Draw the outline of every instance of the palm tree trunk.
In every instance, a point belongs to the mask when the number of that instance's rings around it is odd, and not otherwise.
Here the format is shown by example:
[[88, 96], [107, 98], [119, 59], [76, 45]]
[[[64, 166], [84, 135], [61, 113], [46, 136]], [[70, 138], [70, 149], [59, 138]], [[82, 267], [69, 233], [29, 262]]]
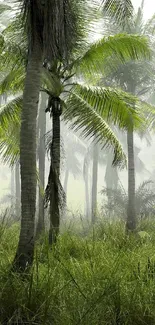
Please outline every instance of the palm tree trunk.
[[19, 218], [20, 218], [21, 213], [20, 204], [20, 197], [21, 199], [20, 194], [20, 167], [19, 162], [17, 162], [15, 168], [15, 186], [16, 202], [15, 210], [16, 212], [16, 217]]
[[86, 218], [88, 221], [90, 217], [89, 202], [89, 189], [88, 178], [89, 180], [88, 175], [88, 170], [86, 170], [85, 179], [84, 177], [85, 189], [85, 208], [86, 214]]
[[67, 167], [66, 169], [64, 181], [64, 187], [63, 185], [64, 191], [66, 194], [66, 198], [67, 196], [67, 189], [68, 185], [69, 173], [69, 168]]
[[45, 147], [45, 143], [46, 123], [46, 117], [45, 110], [46, 106], [47, 96], [45, 93], [42, 93], [41, 96], [41, 100], [39, 116], [39, 125], [40, 133], [39, 138], [40, 136], [39, 145], [39, 179], [41, 183], [41, 188], [39, 185], [39, 207], [38, 220], [36, 234], [37, 238], [45, 229], [44, 216], [44, 197], [42, 191], [45, 187], [45, 154], [46, 152]]
[[98, 158], [99, 154], [98, 149], [98, 145], [96, 144], [94, 144], [93, 155], [93, 171], [92, 188], [92, 223], [94, 224], [96, 220], [97, 210], [97, 188], [98, 172]]
[[33, 261], [34, 251], [34, 233], [35, 221], [36, 199], [36, 185], [37, 181], [36, 176], [36, 124], [38, 107], [40, 84], [41, 78], [42, 56], [42, 51], [40, 47], [36, 41], [34, 42], [27, 68], [23, 97], [23, 104], [21, 120], [20, 145], [20, 154], [21, 176], [21, 227], [19, 241], [17, 250], [14, 262], [14, 268], [18, 270], [24, 270], [32, 265]]
[[49, 182], [50, 202], [50, 222], [49, 239], [49, 243], [50, 245], [56, 242], [57, 237], [59, 233], [60, 221], [59, 199], [59, 187], [60, 165], [60, 122], [61, 108], [61, 104], [59, 98], [53, 98], [52, 111], [52, 115], [53, 117], [52, 122], [53, 136], [51, 146], [51, 162], [49, 178]]
[[11, 169], [11, 190], [10, 188], [11, 192], [11, 200], [13, 201], [15, 194], [15, 171], [13, 166]]
[[128, 155], [128, 197], [127, 216], [126, 230], [131, 230], [133, 231], [136, 227], [136, 220], [135, 201], [135, 175], [134, 156], [134, 147], [133, 130], [131, 130], [127, 132], [127, 137]]

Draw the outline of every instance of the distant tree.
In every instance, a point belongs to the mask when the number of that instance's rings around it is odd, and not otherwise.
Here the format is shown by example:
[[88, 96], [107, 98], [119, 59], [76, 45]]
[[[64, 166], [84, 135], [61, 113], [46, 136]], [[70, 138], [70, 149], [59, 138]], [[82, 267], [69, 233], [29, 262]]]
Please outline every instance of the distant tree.
[[[147, 93], [154, 89], [154, 74], [153, 72], [155, 68], [153, 61], [128, 62], [124, 65], [117, 65], [114, 57], [111, 63], [111, 67], [108, 63], [104, 66], [107, 71], [107, 76], [109, 73], [109, 81], [106, 77], [106, 84], [115, 86], [120, 87], [124, 90], [143, 99], [146, 98]], [[134, 126], [131, 129], [127, 131], [128, 160], [128, 199], [127, 214], [128, 216], [126, 225], [128, 230], [134, 230], [136, 226], [136, 220], [135, 197], [135, 170], [134, 147]], [[115, 33], [116, 29], [119, 32], [123, 31], [134, 34], [145, 35], [151, 39], [152, 33], [154, 33], [152, 26], [153, 25], [154, 17], [145, 24], [144, 25], [143, 18], [143, 0], [141, 6], [138, 10], [137, 15], [133, 12], [129, 19], [127, 18], [124, 19], [124, 23], [119, 24], [115, 19], [112, 24], [112, 22], [107, 20], [107, 26], [105, 23], [105, 29], [109, 33], [111, 26], [113, 27], [112, 33]]]
[[[140, 184], [135, 193], [136, 193], [135, 198], [135, 205], [137, 217], [143, 218], [146, 217], [146, 218], [150, 215], [154, 215], [155, 211], [155, 195], [154, 193], [153, 182], [149, 180]], [[125, 215], [126, 217], [126, 212], [128, 201], [128, 194], [123, 187], [119, 182], [117, 189], [105, 188], [100, 192], [104, 195], [108, 192], [111, 198], [110, 205], [109, 202], [107, 204], [103, 204], [102, 209], [105, 210], [105, 208], [111, 213], [112, 209], [113, 211], [115, 219], [120, 217], [124, 220], [126, 220]]]
[[[90, 136], [94, 131], [94, 122], [101, 127], [96, 129], [98, 134], [97, 133], [98, 140], [103, 141], [104, 136], [109, 143], [115, 147], [115, 153], [114, 162], [118, 161], [123, 158], [121, 148], [118, 144], [116, 138], [106, 122], [110, 118], [112, 121], [114, 118], [114, 123], [119, 122], [119, 126], [123, 125], [123, 128], [127, 121], [120, 120], [120, 116], [116, 117], [116, 110], [112, 112], [110, 105], [115, 102], [121, 108], [121, 103], [124, 96], [124, 103], [131, 100], [134, 101], [134, 99], [130, 97], [126, 98], [126, 94], [121, 93], [119, 98], [119, 93], [110, 89], [93, 89], [85, 87], [85, 88], [80, 85], [74, 85], [70, 96], [67, 101], [67, 108], [64, 112], [64, 118], [67, 120], [76, 120], [78, 127], [83, 127], [85, 133]], [[92, 70], [96, 71], [101, 69], [104, 61], [111, 56], [114, 50], [119, 61], [124, 61], [129, 58], [136, 59], [139, 57], [148, 56], [149, 54], [148, 44], [144, 39], [142, 40], [136, 36], [121, 35], [111, 38], [103, 39], [96, 44], [91, 46], [84, 54], [82, 58], [81, 57], [76, 60], [75, 65], [76, 69], [80, 67], [80, 71], [87, 72]], [[48, 109], [55, 120], [53, 132], [55, 134], [51, 148], [51, 153], [55, 162], [55, 167], [50, 169], [52, 175], [53, 172], [53, 179], [58, 181], [59, 175], [59, 167], [60, 147], [59, 143], [60, 135], [58, 135], [60, 127], [60, 118], [63, 100], [59, 97], [62, 92], [58, 87], [56, 93], [47, 89], [49, 97], [49, 102]], [[53, 80], [57, 79], [61, 88], [64, 81], [69, 81], [72, 75], [65, 76], [66, 72], [69, 66], [71, 72], [73, 64], [64, 67], [64, 62], [59, 61], [55, 60], [50, 62], [50, 70], [51, 76], [48, 77], [53, 86]], [[56, 226], [52, 226], [57, 232], [59, 220], [58, 197], [58, 186], [55, 181], [55, 192], [51, 190], [47, 193], [51, 193], [50, 201], [55, 202], [55, 214], [53, 210], [51, 210]], [[105, 106], [108, 96], [110, 100], [106, 112], [104, 112], [103, 107]], [[100, 99], [99, 111], [97, 113], [97, 101]], [[10, 81], [11, 73], [7, 79], [7, 88]], [[52, 193], [56, 194], [56, 200], [53, 200]], [[52, 177], [50, 177], [48, 182], [51, 182], [51, 186], [54, 186], [51, 181]], [[86, 112], [89, 108], [89, 115], [86, 116]], [[73, 123], [75, 129], [77, 124]], [[91, 106], [96, 109], [91, 110]], [[46, 61], [48, 67], [48, 63], [45, 59], [44, 66]], [[79, 112], [79, 108], [79, 103], [81, 108]], [[17, 68], [15, 74], [17, 75]], [[32, 252], [33, 250], [33, 244], [32, 246]], [[110, 109], [110, 114], [108, 113]]]

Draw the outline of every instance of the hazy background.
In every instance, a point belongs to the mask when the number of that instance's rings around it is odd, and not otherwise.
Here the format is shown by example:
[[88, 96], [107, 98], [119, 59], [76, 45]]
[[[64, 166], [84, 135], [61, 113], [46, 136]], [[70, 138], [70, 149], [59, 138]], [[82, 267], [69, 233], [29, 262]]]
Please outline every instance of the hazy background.
[[[70, 174], [69, 178], [68, 187], [68, 191], [67, 195], [68, 205], [69, 208], [75, 211], [79, 211], [84, 212], [84, 205], [85, 197], [83, 176], [82, 171], [83, 161], [83, 157], [79, 156], [80, 161], [81, 165], [81, 175], [75, 178]], [[152, 142], [151, 146], [148, 146], [145, 140], [141, 141], [136, 135], [135, 138], [135, 143], [141, 150], [139, 156], [145, 165], [149, 172], [144, 172], [136, 175], [136, 187], [141, 182], [149, 178], [151, 174], [155, 171], [155, 136], [152, 137]], [[13, 184], [11, 184], [11, 172], [10, 168], [5, 165], [1, 163], [0, 168], [0, 197], [10, 193], [10, 189]], [[155, 12], [155, 1], [151, 0], [144, 0], [144, 19], [146, 20], [150, 18]], [[105, 177], [105, 167], [99, 167], [98, 182], [98, 202], [101, 203], [101, 197], [100, 192], [103, 186], [105, 186], [104, 175]], [[119, 176], [124, 187], [127, 188], [127, 174], [126, 170], [119, 172]], [[141, 3], [141, 0], [132, 1], [134, 5], [136, 10]], [[3, 22], [0, 22], [0, 29], [5, 22], [5, 15], [3, 18]], [[48, 164], [47, 162], [46, 175], [46, 180], [48, 173]], [[90, 164], [89, 172], [91, 176], [91, 171], [92, 165]], [[64, 174], [62, 174], [62, 185], [64, 180]], [[89, 186], [91, 190], [91, 183], [89, 180]], [[4, 1], [0, 0], [0, 3]], [[50, 122], [49, 125], [50, 128]]]

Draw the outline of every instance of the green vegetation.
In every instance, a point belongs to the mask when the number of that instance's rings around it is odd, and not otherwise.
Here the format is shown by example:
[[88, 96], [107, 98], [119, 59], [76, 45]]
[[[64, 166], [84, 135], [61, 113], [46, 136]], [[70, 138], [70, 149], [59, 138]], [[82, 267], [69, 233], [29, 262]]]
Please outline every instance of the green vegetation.
[[[0, 325], [30, 324], [37, 325], [88, 325], [155, 325], [155, 223], [154, 219], [155, 205], [155, 189], [151, 177], [137, 188], [136, 179], [137, 170], [149, 172], [137, 154], [141, 151], [134, 143], [136, 132], [141, 138], [151, 138], [151, 133], [154, 129], [155, 114], [154, 97], [155, 68], [154, 51], [155, 15], [144, 25], [143, 20], [144, 0], [136, 14], [130, 0], [121, 1], [113, 0], [101, 0], [101, 6], [97, 0], [46, 0], [20, 0], [11, 19], [9, 13], [14, 10], [12, 6], [0, 4], [0, 20], [5, 12], [7, 20], [0, 33], [0, 157], [2, 161], [15, 169], [11, 171], [11, 208], [6, 209], [6, 214], [0, 216]], [[72, 216], [73, 225], [66, 202], [66, 197], [69, 174], [82, 174], [82, 165], [85, 190], [85, 206], [86, 212], [84, 217]], [[101, 213], [98, 201], [98, 165], [106, 165], [105, 181], [106, 185], [102, 193], [106, 195], [106, 202]], [[97, 27], [96, 22], [102, 17], [104, 32], [100, 40], [92, 42], [90, 32]], [[128, 169], [128, 191], [123, 189], [120, 174], [120, 167]], [[64, 188], [61, 183], [64, 147], [67, 153], [65, 163]], [[47, 153], [49, 153], [49, 165], [47, 169]], [[84, 161], [80, 165], [82, 155]], [[91, 176], [89, 169], [92, 164]]]
[[94, 325], [101, 324], [109, 325], [114, 324], [125, 324], [129, 325], [154, 324], [155, 320], [154, 300], [155, 296], [155, 222], [146, 223], [140, 224], [136, 235], [131, 234], [130, 236], [125, 236], [125, 225], [119, 222], [115, 222], [112, 226], [103, 219], [94, 229], [90, 229], [86, 236], [84, 231], [85, 227], [80, 223], [75, 236], [76, 226], [61, 235], [52, 250], [49, 248], [47, 236], [42, 237], [36, 246], [34, 263], [30, 275], [22, 276], [11, 273], [10, 268], [10, 264], [14, 257], [18, 241], [19, 231], [19, 225], [14, 223], [11, 227], [1, 226], [0, 245], [0, 303], [1, 307], [0, 320], [0, 324], [57, 324], [61, 325], [88, 324]]

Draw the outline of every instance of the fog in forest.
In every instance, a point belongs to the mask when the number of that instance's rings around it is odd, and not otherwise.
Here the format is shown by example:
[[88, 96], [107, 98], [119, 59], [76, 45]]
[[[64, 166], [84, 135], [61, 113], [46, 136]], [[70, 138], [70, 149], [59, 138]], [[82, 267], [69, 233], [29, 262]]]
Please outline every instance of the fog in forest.
[[33, 325], [151, 325], [155, 325], [155, 122], [155, 0], [0, 0], [0, 325], [26, 324]]
[[[69, 210], [76, 212], [84, 213], [86, 210], [85, 204], [87, 196], [89, 199], [89, 209], [91, 209], [92, 177], [93, 161], [93, 155], [91, 151], [92, 144], [92, 140], [88, 141], [87, 139], [80, 137], [80, 132], [77, 133], [71, 130], [62, 121], [61, 126], [61, 153], [62, 157], [61, 166], [61, 180], [62, 184], [65, 188], [67, 195], [67, 206]], [[136, 188], [145, 181], [150, 181], [155, 182], [155, 136], [153, 131], [152, 131], [141, 136], [135, 134], [134, 139], [135, 161], [136, 179]], [[97, 193], [98, 209], [102, 206], [104, 200], [103, 195], [101, 192], [107, 185], [106, 181], [107, 173], [109, 178], [115, 172], [115, 168], [111, 166], [113, 155], [112, 150], [99, 147], [99, 153], [100, 157], [98, 163], [98, 172]], [[9, 204], [14, 204], [16, 199], [15, 186], [15, 167], [10, 169], [7, 164], [4, 164], [1, 160], [0, 177], [0, 191], [1, 209]], [[151, 0], [145, 0], [143, 4], [143, 15], [144, 23], [150, 18], [155, 10], [155, 3]], [[121, 170], [117, 167], [118, 177], [118, 182], [127, 192], [127, 168]], [[49, 168], [49, 153], [46, 152], [45, 184], [47, 183]], [[99, 39], [104, 34], [104, 27], [102, 34], [100, 29], [103, 23], [98, 22], [98, 33], [94, 34], [94, 39]], [[127, 152], [126, 139], [125, 131], [119, 138], [122, 144], [122, 139], [125, 152]], [[147, 92], [145, 99], [155, 105], [152, 93]], [[51, 131], [51, 121], [47, 115], [46, 120], [46, 132]], [[134, 0], [133, 3], [136, 11], [137, 11], [142, 2], [139, 0]], [[4, 15], [0, 25], [2, 31], [4, 27], [7, 15]], [[85, 176], [87, 170], [87, 190], [86, 187], [86, 181]], [[107, 165], [109, 166], [109, 170], [107, 170]]]

